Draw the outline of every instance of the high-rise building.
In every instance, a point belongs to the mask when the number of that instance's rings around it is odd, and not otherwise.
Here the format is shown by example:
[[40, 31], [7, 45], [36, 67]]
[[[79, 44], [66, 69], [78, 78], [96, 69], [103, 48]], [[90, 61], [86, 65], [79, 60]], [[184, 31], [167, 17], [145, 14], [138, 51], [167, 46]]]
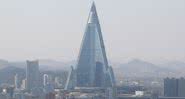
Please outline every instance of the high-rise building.
[[14, 77], [14, 83], [15, 89], [19, 89], [21, 85], [21, 81], [19, 75], [17, 73]]
[[27, 61], [26, 76], [26, 89], [29, 90], [30, 90], [34, 88], [39, 87], [40, 82], [39, 78], [40, 78], [39, 66], [39, 62], [37, 61]]
[[178, 80], [174, 78], [169, 79], [171, 78], [167, 78], [165, 79], [164, 80], [164, 96], [169, 97], [177, 97], [178, 95]]
[[164, 96], [169, 97], [185, 97], [185, 79], [183, 78], [178, 79], [174, 78], [169, 79], [171, 78], [168, 78], [164, 79]]
[[75, 69], [76, 77], [72, 77], [72, 78], [76, 78], [76, 86], [79, 87], [110, 87], [114, 86], [115, 82], [114, 74], [112, 69], [111, 66], [109, 66], [106, 54], [103, 38], [99, 21], [96, 9], [95, 3], [93, 3], [90, 11], [89, 16], [87, 23], [85, 32], [80, 52], [78, 59], [77, 65]]
[[178, 97], [185, 97], [185, 79], [184, 78], [180, 78], [179, 80], [178, 78]]

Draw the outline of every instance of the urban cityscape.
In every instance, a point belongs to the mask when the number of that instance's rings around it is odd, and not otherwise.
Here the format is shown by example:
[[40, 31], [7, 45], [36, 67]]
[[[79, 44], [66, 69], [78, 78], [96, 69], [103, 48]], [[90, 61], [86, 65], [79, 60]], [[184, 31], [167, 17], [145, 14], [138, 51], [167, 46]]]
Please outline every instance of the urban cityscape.
[[[69, 63], [64, 63], [59, 61], [39, 59], [27, 60], [23, 62], [13, 62], [4, 60], [0, 60], [0, 99], [185, 99], [185, 73], [184, 69], [185, 67], [185, 63], [179, 61], [168, 63], [160, 64], [156, 64], [146, 61], [138, 59], [133, 59], [130, 61], [123, 63], [114, 63], [109, 59], [111, 52], [109, 50], [107, 54], [108, 46], [112, 46], [103, 39], [106, 34], [102, 31], [107, 28], [102, 28], [100, 23], [102, 19], [99, 18], [99, 10], [97, 6], [95, 1], [92, 0], [89, 13], [84, 33], [82, 38], [81, 45], [77, 45], [80, 47], [77, 59], [73, 60]], [[120, 42], [119, 46], [122, 47], [122, 42]], [[104, 15], [100, 10], [101, 14], [100, 15]]]

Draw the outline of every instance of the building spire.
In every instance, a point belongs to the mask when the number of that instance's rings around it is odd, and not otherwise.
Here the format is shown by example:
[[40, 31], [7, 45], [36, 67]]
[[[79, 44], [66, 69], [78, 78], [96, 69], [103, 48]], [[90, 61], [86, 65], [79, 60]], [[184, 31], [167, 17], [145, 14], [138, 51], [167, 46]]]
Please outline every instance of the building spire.
[[93, 1], [89, 15], [88, 23], [94, 23], [98, 20], [97, 16], [96, 5], [95, 7], [95, 2]]
[[91, 12], [96, 12], [96, 6], [94, 0], [91, 7]]

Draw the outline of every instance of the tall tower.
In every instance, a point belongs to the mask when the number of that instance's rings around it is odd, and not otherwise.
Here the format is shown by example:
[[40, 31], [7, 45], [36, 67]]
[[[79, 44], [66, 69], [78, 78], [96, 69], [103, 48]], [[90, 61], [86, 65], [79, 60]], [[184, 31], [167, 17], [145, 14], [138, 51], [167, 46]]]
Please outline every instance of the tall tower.
[[20, 79], [20, 78], [18, 74], [15, 74], [14, 79], [14, 83], [15, 89], [19, 89], [20, 87], [20, 82], [21, 84]]
[[110, 87], [114, 86], [115, 82], [114, 74], [112, 69], [108, 64], [104, 43], [98, 17], [96, 9], [95, 3], [93, 2], [89, 15], [89, 16], [86, 27], [85, 32], [83, 39], [81, 48], [80, 53], [78, 58], [78, 62], [76, 68], [76, 86], [79, 87]]
[[164, 96], [169, 97], [177, 97], [178, 95], [178, 79], [174, 78], [169, 79], [171, 78], [165, 78], [167, 79], [164, 79]]
[[37, 61], [27, 61], [26, 76], [26, 88], [27, 90], [31, 90], [31, 89], [39, 87], [40, 82], [39, 77], [40, 77], [39, 66], [39, 62]]

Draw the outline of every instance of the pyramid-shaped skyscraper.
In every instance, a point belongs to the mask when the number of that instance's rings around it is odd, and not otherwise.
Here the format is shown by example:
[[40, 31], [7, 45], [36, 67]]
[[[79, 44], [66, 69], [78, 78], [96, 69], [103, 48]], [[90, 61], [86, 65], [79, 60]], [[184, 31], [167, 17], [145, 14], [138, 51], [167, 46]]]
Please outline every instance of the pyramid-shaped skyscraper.
[[[77, 77], [71, 77], [76, 79], [75, 86], [78, 87], [111, 87], [115, 85], [115, 79], [112, 67], [109, 66], [107, 59], [104, 43], [98, 17], [96, 9], [95, 3], [93, 2], [89, 15], [89, 16], [86, 27], [85, 32], [83, 39], [82, 44], [79, 55], [77, 64], [75, 70], [75, 75], [73, 75]], [[74, 81], [69, 78], [68, 80], [70, 81]]]

